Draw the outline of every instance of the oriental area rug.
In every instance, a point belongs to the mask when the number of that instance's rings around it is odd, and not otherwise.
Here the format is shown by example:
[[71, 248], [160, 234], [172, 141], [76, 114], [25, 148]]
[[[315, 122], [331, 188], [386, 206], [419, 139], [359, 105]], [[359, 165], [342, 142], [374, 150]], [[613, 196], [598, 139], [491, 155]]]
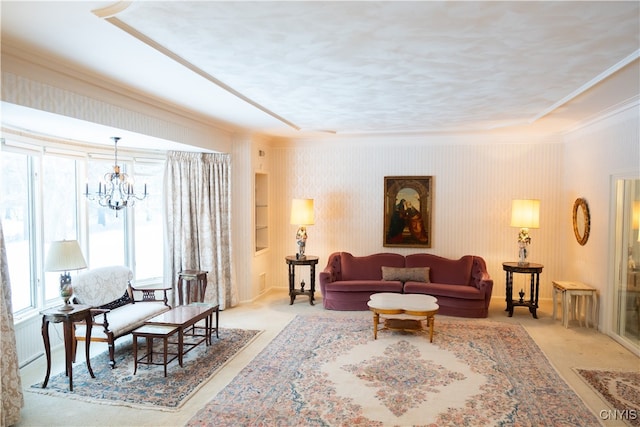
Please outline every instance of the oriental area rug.
[[434, 341], [430, 343], [426, 332], [412, 333], [380, 331], [377, 340], [373, 340], [372, 319], [315, 315], [297, 317], [247, 366], [187, 423], [192, 426], [487, 426], [600, 426], [600, 422], [550, 364], [540, 349], [522, 326], [479, 320], [468, 321], [436, 317]]
[[[120, 342], [116, 341], [116, 367], [112, 370], [108, 363], [108, 352], [93, 357], [90, 362], [96, 378], [90, 378], [85, 362], [74, 364], [73, 371], [73, 391], [69, 391], [69, 381], [64, 371], [51, 377], [46, 388], [42, 388], [42, 382], [37, 383], [28, 388], [29, 391], [96, 403], [170, 411], [178, 410], [192, 395], [258, 335], [261, 331], [219, 328], [219, 339], [212, 337], [212, 346], [207, 346], [203, 343], [195, 347], [184, 356], [182, 368], [176, 359], [169, 363], [165, 379], [163, 366], [138, 364], [137, 374], [133, 375], [134, 367], [132, 339], [124, 339]], [[154, 361], [162, 359], [161, 353], [160, 340], [153, 340], [159, 344], [154, 346]], [[138, 358], [145, 354], [144, 339], [138, 339]], [[83, 352], [83, 347], [79, 345], [79, 350]], [[84, 352], [77, 357], [83, 358]], [[175, 351], [170, 345], [169, 351]]]
[[615, 419], [625, 421], [628, 425], [635, 426], [640, 426], [640, 371], [634, 372], [630, 372], [607, 370], [575, 369], [576, 372], [615, 410], [602, 414], [602, 419]]

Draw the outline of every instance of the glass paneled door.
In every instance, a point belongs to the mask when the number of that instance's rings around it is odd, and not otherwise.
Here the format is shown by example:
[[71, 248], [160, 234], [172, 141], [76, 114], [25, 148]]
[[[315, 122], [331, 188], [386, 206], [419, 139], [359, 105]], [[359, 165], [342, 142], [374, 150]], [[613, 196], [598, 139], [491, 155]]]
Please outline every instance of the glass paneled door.
[[640, 354], [640, 179], [617, 179], [615, 186], [616, 197], [615, 224], [616, 245], [615, 254], [615, 294], [613, 300], [614, 306], [613, 333], [620, 342], [634, 352]]

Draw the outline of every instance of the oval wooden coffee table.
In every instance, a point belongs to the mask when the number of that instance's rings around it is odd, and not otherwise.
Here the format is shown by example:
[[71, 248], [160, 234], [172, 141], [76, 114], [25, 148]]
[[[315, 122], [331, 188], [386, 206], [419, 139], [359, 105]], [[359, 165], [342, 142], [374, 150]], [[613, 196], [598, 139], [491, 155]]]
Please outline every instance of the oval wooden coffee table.
[[[422, 319], [415, 319], [411, 317], [417, 317], [426, 318], [429, 330], [430, 342], [433, 342], [433, 336], [435, 315], [438, 311], [439, 307], [436, 298], [430, 295], [412, 294], [378, 293], [371, 295], [368, 305], [373, 314], [373, 325], [374, 339], [377, 339], [378, 328], [380, 321], [380, 315], [385, 315], [383, 329], [411, 331], [422, 330]], [[401, 315], [397, 317], [390, 317], [395, 315]]]

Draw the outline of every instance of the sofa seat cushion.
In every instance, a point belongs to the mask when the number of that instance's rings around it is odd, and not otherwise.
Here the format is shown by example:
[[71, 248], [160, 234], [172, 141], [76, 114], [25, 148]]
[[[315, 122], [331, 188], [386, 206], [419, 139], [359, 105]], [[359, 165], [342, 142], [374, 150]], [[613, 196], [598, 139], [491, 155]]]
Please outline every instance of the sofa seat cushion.
[[340, 257], [341, 259], [341, 281], [347, 281], [354, 280], [358, 281], [363, 280], [382, 280], [382, 266], [395, 267], [405, 267], [405, 257], [399, 254], [389, 253], [383, 253], [366, 256], [358, 257], [346, 252], [342, 252]]
[[464, 285], [455, 285], [438, 283], [406, 282], [404, 285], [404, 293], [412, 293], [432, 295], [432, 296], [437, 297], [444, 296], [458, 299], [477, 300], [484, 300], [485, 298], [484, 292], [472, 286]]
[[367, 280], [352, 280], [346, 281], [342, 280], [328, 283], [325, 286], [325, 290], [329, 292], [368, 292], [402, 292], [403, 287], [402, 282], [398, 281]]
[[[140, 302], [133, 304], [128, 304], [111, 311], [107, 315], [107, 319], [109, 324], [109, 328], [113, 333], [115, 337], [122, 336], [143, 325], [145, 321], [154, 316], [170, 310], [170, 308], [161, 302], [150, 302]], [[92, 329], [92, 337], [101, 338], [107, 338], [103, 328], [95, 325]], [[76, 331], [76, 336], [86, 336], [85, 325], [78, 325]], [[104, 319], [104, 315], [100, 314], [95, 317], [95, 321], [101, 323]]]

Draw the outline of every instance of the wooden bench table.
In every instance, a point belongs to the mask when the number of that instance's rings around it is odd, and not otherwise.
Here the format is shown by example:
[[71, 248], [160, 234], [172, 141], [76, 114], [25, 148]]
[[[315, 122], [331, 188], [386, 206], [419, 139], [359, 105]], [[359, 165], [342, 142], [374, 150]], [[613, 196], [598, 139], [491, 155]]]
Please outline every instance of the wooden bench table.
[[[136, 375], [138, 363], [150, 365], [164, 365], [164, 377], [167, 377], [167, 365], [178, 357], [180, 366], [182, 366], [182, 361], [179, 352], [173, 353], [168, 353], [169, 338], [178, 332], [180, 328], [176, 326], [152, 325], [145, 325], [138, 328], [132, 332], [133, 340], [134, 368], [134, 375]], [[153, 357], [153, 341], [155, 337], [163, 340], [163, 358], [162, 362], [154, 362]], [[146, 354], [138, 359], [138, 337], [142, 337], [146, 339]], [[168, 355], [173, 355], [169, 360]]]

